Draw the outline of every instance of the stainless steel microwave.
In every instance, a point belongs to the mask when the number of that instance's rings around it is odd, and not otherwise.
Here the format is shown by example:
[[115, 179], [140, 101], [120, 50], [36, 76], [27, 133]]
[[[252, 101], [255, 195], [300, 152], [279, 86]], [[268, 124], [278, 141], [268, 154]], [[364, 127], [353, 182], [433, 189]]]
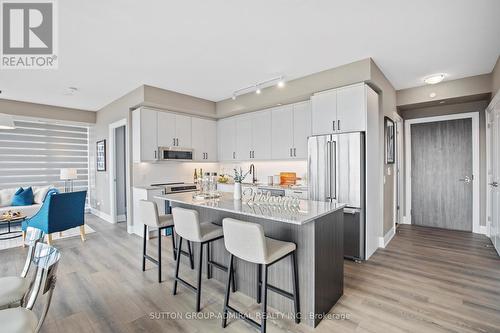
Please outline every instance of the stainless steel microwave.
[[164, 161], [178, 160], [183, 161], [188, 160], [193, 160], [193, 150], [188, 148], [174, 147], [159, 147], [159, 160]]

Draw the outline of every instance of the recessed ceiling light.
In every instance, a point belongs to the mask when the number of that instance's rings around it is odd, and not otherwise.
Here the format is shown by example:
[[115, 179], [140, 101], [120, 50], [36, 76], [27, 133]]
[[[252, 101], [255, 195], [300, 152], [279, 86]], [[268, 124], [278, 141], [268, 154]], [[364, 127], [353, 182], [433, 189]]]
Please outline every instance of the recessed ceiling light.
[[428, 84], [436, 84], [440, 82], [445, 78], [445, 74], [443, 73], [439, 73], [441, 74], [437, 74], [424, 78], [424, 82]]
[[78, 90], [78, 88], [74, 87], [69, 87], [67, 88], [63, 91], [63, 93], [64, 95], [71, 96], [75, 94]]
[[259, 88], [257, 88], [255, 92], [257, 94], [261, 94], [261, 89]]
[[285, 82], [283, 80], [279, 80], [281, 81], [278, 81], [277, 85], [279, 88], [283, 88], [285, 86]]
[[429, 95], [430, 98], [434, 98], [438, 95], [434, 92], [431, 92]]

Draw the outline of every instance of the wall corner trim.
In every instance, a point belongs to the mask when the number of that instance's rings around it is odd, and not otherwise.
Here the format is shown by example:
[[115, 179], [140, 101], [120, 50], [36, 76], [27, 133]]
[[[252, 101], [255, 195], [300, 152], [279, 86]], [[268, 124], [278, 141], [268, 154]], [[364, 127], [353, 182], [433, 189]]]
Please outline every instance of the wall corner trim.
[[385, 248], [393, 238], [395, 235], [395, 227], [393, 226], [383, 237], [379, 237], [379, 248]]

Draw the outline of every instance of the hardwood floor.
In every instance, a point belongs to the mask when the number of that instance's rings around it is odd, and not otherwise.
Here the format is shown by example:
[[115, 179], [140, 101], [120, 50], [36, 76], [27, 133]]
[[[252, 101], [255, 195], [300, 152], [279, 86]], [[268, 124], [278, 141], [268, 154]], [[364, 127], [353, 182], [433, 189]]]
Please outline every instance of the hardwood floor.
[[[386, 249], [379, 249], [370, 261], [361, 264], [345, 261], [345, 294], [329, 314], [348, 317], [343, 319], [325, 318], [316, 329], [294, 324], [292, 320], [284, 319], [269, 320], [268, 332], [500, 332], [500, 259], [485, 236], [462, 232], [403, 225]], [[87, 223], [97, 231], [88, 235], [85, 244], [77, 237], [55, 241], [54, 245], [62, 250], [62, 261], [59, 267], [57, 284], [51, 308], [43, 329], [46, 332], [257, 332], [241, 320], [230, 320], [227, 328], [222, 330], [220, 319], [216, 317], [222, 308], [224, 286], [213, 279], [208, 281], [203, 276], [202, 309], [205, 319], [192, 320], [166, 317], [168, 312], [178, 315], [195, 310], [195, 295], [180, 285], [177, 297], [172, 295], [172, 279], [174, 268], [169, 240], [165, 238], [163, 249], [164, 282], [158, 285], [156, 269], [148, 263], [146, 272], [141, 271], [141, 238], [127, 234], [123, 225], [112, 225], [93, 216], [87, 216]], [[0, 251], [0, 276], [17, 275], [22, 270], [26, 249], [16, 248]], [[236, 293], [230, 298], [234, 305], [253, 313], [259, 309], [252, 298]], [[194, 283], [195, 272], [184, 267], [180, 273]], [[151, 253], [156, 254], [156, 242], [152, 241], [150, 247]], [[40, 307], [44, 299], [38, 301]]]

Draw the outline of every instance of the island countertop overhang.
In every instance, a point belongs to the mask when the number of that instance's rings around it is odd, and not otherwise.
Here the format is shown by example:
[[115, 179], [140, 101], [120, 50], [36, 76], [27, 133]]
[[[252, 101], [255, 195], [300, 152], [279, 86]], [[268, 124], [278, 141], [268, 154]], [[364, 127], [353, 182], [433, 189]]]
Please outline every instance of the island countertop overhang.
[[202, 200], [193, 198], [193, 193], [175, 193], [155, 196], [156, 199], [164, 200], [177, 203], [222, 211], [276, 221], [279, 222], [301, 225], [311, 222], [321, 217], [344, 208], [345, 204], [329, 202], [325, 202], [309, 200], [299, 200], [299, 207], [285, 207], [276, 205], [262, 204], [249, 204], [240, 200], [233, 200], [232, 194], [223, 193], [221, 197], [216, 199], [208, 199]]

